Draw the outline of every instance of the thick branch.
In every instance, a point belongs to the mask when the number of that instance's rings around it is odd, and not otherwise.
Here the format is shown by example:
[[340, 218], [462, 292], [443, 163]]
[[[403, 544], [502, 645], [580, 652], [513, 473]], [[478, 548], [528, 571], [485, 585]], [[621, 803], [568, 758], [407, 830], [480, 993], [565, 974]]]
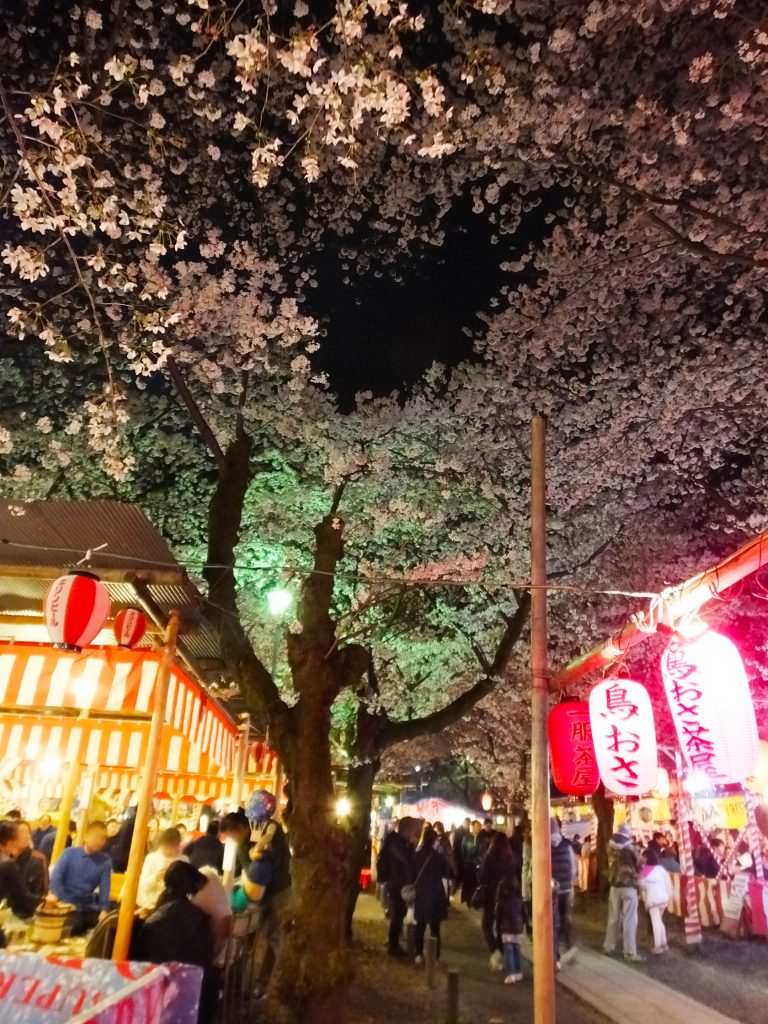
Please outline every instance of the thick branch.
[[203, 415], [197, 402], [188, 387], [175, 359], [171, 355], [167, 362], [170, 377], [192, 420], [216, 462], [221, 473], [224, 469], [226, 464], [225, 456], [212, 429]]
[[271, 717], [288, 711], [271, 676], [254, 651], [240, 619], [234, 565], [245, 498], [250, 478], [251, 439], [240, 429], [222, 457], [218, 480], [209, 506], [208, 559], [203, 573], [208, 584], [208, 615], [218, 629], [223, 659], [246, 698]]
[[651, 221], [670, 236], [677, 242], [690, 251], [705, 258], [726, 263], [738, 263], [745, 266], [760, 267], [768, 265], [768, 261], [745, 253], [733, 252], [721, 253], [702, 243], [694, 241], [665, 220], [652, 210], [647, 209], [646, 213]]
[[335, 626], [330, 615], [330, 608], [334, 590], [336, 567], [343, 553], [343, 521], [336, 513], [345, 487], [343, 483], [337, 487], [333, 497], [330, 513], [315, 527], [315, 544], [313, 569], [304, 582], [299, 612], [299, 616], [306, 639], [312, 642], [325, 642], [326, 648], [332, 649], [335, 641]]
[[435, 734], [451, 726], [464, 717], [481, 701], [491, 693], [505, 672], [513, 650], [528, 620], [530, 608], [530, 593], [524, 593], [515, 612], [509, 619], [488, 672], [473, 686], [445, 707], [431, 715], [403, 722], [391, 722], [385, 736], [385, 747], [411, 740], [423, 735]]

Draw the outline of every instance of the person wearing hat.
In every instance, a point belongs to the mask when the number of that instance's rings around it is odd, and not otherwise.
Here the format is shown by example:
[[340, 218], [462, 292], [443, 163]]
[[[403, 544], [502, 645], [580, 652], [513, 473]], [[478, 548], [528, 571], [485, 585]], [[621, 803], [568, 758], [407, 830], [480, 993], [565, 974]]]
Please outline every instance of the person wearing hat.
[[640, 854], [632, 843], [630, 825], [624, 822], [610, 839], [608, 850], [610, 890], [608, 919], [603, 951], [608, 955], [615, 953], [621, 931], [624, 959], [634, 963], [642, 960], [637, 953], [638, 899], [639, 875], [641, 864]]

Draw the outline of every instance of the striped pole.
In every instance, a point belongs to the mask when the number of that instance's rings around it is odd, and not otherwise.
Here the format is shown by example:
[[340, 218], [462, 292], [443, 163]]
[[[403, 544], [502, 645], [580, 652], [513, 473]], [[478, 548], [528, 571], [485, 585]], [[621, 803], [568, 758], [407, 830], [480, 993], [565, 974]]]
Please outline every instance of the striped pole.
[[755, 795], [749, 788], [745, 786], [744, 793], [747, 816], [747, 839], [755, 870], [757, 879], [764, 880], [764, 874], [761, 841], [761, 835], [756, 818], [756, 811], [757, 801]]
[[683, 789], [680, 757], [677, 754], [677, 796], [675, 802], [678, 826], [681, 872], [681, 886], [684, 885], [685, 899], [685, 936], [687, 946], [702, 943], [702, 929], [699, 913], [693, 859], [690, 824], [692, 817], [690, 799]]

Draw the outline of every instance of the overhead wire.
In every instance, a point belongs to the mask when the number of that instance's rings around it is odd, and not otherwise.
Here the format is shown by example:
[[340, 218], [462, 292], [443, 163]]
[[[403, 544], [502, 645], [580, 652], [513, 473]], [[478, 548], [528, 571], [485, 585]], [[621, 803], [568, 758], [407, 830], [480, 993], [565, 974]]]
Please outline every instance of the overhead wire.
[[209, 562], [205, 560], [179, 560], [172, 562], [163, 562], [105, 550], [103, 544], [84, 551], [78, 548], [26, 544], [2, 538], [0, 544], [19, 549], [61, 555], [81, 556], [75, 565], [80, 566], [87, 560], [83, 555], [100, 553], [106, 558], [130, 563], [129, 567], [145, 566], [160, 569], [216, 569], [269, 574], [273, 576], [282, 574], [305, 575], [321, 575], [371, 584], [390, 584], [417, 588], [454, 586], [463, 588], [482, 585], [499, 589], [506, 588], [524, 590], [544, 589], [554, 591], [627, 597], [641, 599], [653, 599], [658, 597], [657, 593], [642, 591], [632, 591], [615, 588], [604, 588], [557, 583], [535, 585], [525, 579], [490, 579], [483, 577], [457, 579], [448, 577], [431, 579], [411, 577], [407, 571], [402, 574], [366, 574], [358, 572], [332, 571], [287, 564], [235, 562], [231, 564]]

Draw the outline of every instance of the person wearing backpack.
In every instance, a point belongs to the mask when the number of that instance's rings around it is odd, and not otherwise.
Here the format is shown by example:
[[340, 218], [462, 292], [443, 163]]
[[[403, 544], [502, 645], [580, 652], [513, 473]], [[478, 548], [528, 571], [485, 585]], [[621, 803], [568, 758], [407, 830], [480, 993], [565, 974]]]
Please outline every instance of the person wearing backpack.
[[639, 873], [641, 862], [639, 853], [632, 843], [630, 825], [625, 823], [620, 826], [609, 842], [608, 847], [610, 891], [608, 920], [603, 948], [604, 953], [611, 956], [616, 950], [621, 930], [624, 960], [637, 963], [643, 959], [637, 954], [638, 898]]
[[403, 926], [408, 908], [402, 896], [402, 888], [409, 883], [411, 878], [411, 868], [415, 847], [415, 828], [418, 824], [414, 818], [404, 817], [398, 823], [397, 829], [387, 833], [380, 850], [377, 862], [377, 880], [384, 885], [389, 918], [388, 955], [395, 957], [405, 955], [401, 945]]

